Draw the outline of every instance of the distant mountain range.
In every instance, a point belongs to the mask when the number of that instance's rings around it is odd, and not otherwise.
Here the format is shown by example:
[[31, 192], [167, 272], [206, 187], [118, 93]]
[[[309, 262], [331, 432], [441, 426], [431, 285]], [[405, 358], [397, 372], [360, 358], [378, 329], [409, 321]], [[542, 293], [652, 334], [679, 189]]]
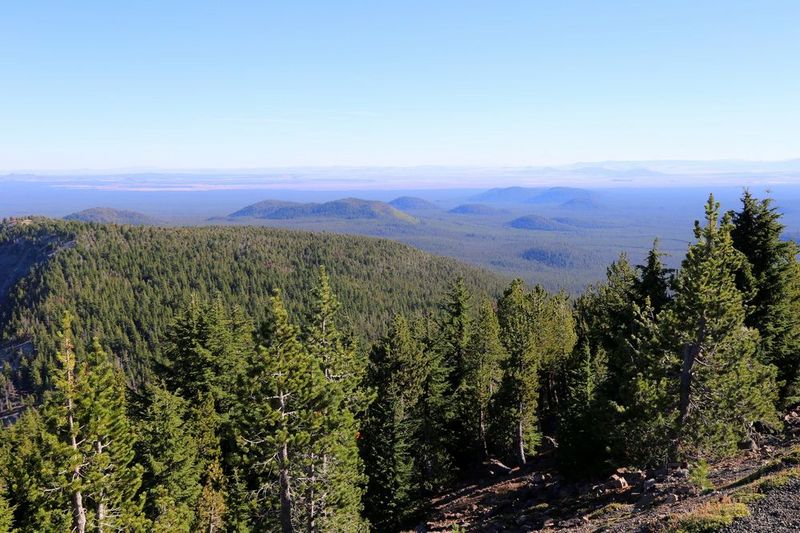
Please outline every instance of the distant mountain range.
[[254, 218], [259, 219], [282, 220], [305, 218], [314, 218], [323, 219], [327, 218], [344, 219], [377, 219], [408, 223], [417, 223], [415, 218], [384, 202], [359, 199], [355, 198], [346, 198], [322, 203], [311, 203], [291, 202], [275, 200], [265, 200], [248, 206], [229, 215], [229, 218]]
[[139, 212], [128, 210], [103, 207], [94, 207], [70, 214], [64, 217], [67, 220], [72, 220], [85, 222], [108, 223], [134, 225], [154, 225], [159, 224], [159, 220]]
[[494, 188], [473, 197], [472, 199], [480, 202], [495, 203], [529, 204], [543, 206], [561, 207], [575, 209], [580, 209], [596, 207], [596, 199], [594, 193], [585, 189], [566, 187], [538, 188], [516, 187], [509, 187], [505, 188]]

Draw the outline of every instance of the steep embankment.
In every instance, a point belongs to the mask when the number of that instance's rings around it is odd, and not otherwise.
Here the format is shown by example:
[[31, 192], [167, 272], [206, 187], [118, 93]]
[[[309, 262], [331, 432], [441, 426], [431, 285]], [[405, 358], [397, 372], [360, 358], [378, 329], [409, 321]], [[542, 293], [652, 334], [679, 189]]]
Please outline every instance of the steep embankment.
[[158, 356], [159, 343], [176, 310], [194, 295], [200, 298], [220, 297], [230, 305], [238, 305], [258, 322], [266, 317], [267, 299], [274, 288], [282, 290], [291, 310], [300, 317], [309, 298], [318, 265], [325, 265], [331, 273], [333, 286], [343, 304], [343, 313], [359, 337], [375, 338], [394, 313], [430, 309], [454, 279], [460, 275], [477, 294], [498, 293], [504, 280], [492, 273], [387, 240], [256, 227], [163, 228], [89, 224], [39, 219], [0, 225], [0, 246], [15, 250], [14, 255], [6, 254], [0, 278], [8, 296], [2, 308], [2, 344], [8, 348], [31, 340], [38, 356], [31, 361], [23, 359], [20, 372], [26, 383], [35, 386], [41, 378], [46, 361], [55, 351], [55, 336], [65, 311], [76, 314], [81, 330], [102, 338], [133, 376], [144, 374]]

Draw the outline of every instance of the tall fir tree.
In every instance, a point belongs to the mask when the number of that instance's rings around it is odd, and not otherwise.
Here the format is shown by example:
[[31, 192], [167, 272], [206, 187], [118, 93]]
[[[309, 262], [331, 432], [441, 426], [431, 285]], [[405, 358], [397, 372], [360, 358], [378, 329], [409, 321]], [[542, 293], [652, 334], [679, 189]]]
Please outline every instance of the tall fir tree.
[[142, 467], [134, 462], [134, 431], [127, 414], [126, 386], [121, 368], [116, 367], [95, 339], [78, 376], [85, 390], [76, 403], [76, 419], [83, 444], [92, 448], [84, 454], [88, 459], [84, 474], [84, 481], [88, 491], [88, 501], [92, 508], [93, 520], [89, 523], [96, 533], [142, 529], [146, 526], [142, 512], [142, 500], [137, 493], [141, 485]]
[[500, 338], [500, 327], [493, 303], [485, 299], [479, 306], [478, 313], [465, 355], [465, 373], [463, 391], [463, 406], [470, 408], [462, 410], [473, 459], [489, 457], [489, 441], [488, 432], [492, 422], [490, 416], [492, 404], [502, 381], [502, 367], [507, 356], [507, 352]]
[[146, 496], [146, 512], [153, 522], [153, 531], [161, 533], [176, 532], [190, 532], [195, 521], [195, 509], [201, 489], [202, 464], [199, 457], [198, 445], [193, 428], [187, 414], [188, 408], [187, 401], [154, 384], [150, 384], [145, 388], [146, 405], [140, 415], [138, 453], [145, 470], [143, 485]]
[[781, 397], [790, 404], [800, 399], [800, 325], [796, 319], [800, 310], [800, 271], [797, 260], [798, 248], [793, 242], [782, 240], [784, 226], [780, 223], [781, 215], [770, 198], [759, 200], [746, 190], [741, 198], [742, 206], [740, 211], [732, 213], [733, 227], [731, 231], [734, 247], [746, 256], [747, 268], [737, 274], [737, 287], [748, 295], [745, 325], [759, 331], [758, 356], [763, 361], [775, 365], [778, 369], [778, 378], [783, 384]]
[[327, 403], [325, 377], [318, 363], [308, 352], [298, 338], [299, 330], [290, 320], [279, 293], [275, 292], [271, 300], [271, 319], [265, 332], [264, 345], [252, 356], [247, 374], [243, 378], [241, 395], [248, 400], [243, 414], [241, 440], [247, 459], [247, 465], [256, 484], [254, 495], [260, 499], [260, 515], [257, 520], [265, 527], [279, 528], [285, 533], [304, 530], [308, 523], [307, 487], [308, 457], [306, 452], [313, 436], [318, 435], [325, 422], [324, 410]]
[[504, 375], [497, 404], [499, 416], [495, 417], [495, 428], [501, 439], [500, 446], [516, 463], [525, 464], [527, 455], [534, 452], [542, 437], [539, 421], [540, 373], [543, 368], [552, 368], [563, 361], [573, 348], [575, 337], [573, 318], [564, 295], [550, 295], [540, 286], [536, 286], [530, 291], [526, 291], [522, 280], [514, 280], [498, 302], [498, 317], [502, 341], [508, 353], [504, 367]]
[[422, 394], [425, 371], [425, 363], [420, 345], [414, 337], [407, 321], [402, 315], [397, 315], [390, 324], [389, 333], [372, 349], [367, 383], [377, 393], [367, 412], [362, 431], [361, 448], [368, 478], [367, 492], [365, 496], [365, 512], [373, 527], [380, 531], [390, 531], [398, 529], [414, 512], [418, 489], [415, 485], [413, 439], [418, 433], [418, 421], [413, 417], [414, 410]]
[[674, 270], [665, 266], [662, 259], [666, 254], [658, 249], [658, 242], [657, 238], [648, 254], [645, 264], [637, 266], [638, 276], [633, 285], [636, 295], [636, 301], [641, 307], [647, 300], [655, 313], [659, 312], [670, 302], [671, 296], [670, 292], [674, 274]]
[[359, 418], [366, 409], [369, 398], [362, 386], [366, 370], [366, 363], [354, 343], [345, 338], [337, 326], [339, 303], [331, 289], [329, 277], [325, 268], [320, 266], [317, 283], [312, 292], [313, 299], [304, 338], [310, 356], [317, 361], [325, 377], [325, 386], [328, 390], [324, 424], [320, 428], [320, 434], [312, 436], [310, 445], [306, 489], [307, 518], [306, 531], [340, 531], [345, 532], [364, 531], [367, 526], [361, 515], [365, 480], [362, 463], [358, 451]]
[[447, 349], [442, 347], [443, 337], [436, 321], [432, 315], [421, 315], [412, 322], [412, 334], [419, 349], [418, 355], [423, 363], [420, 367], [420, 393], [416, 402], [411, 408], [411, 415], [416, 422], [412, 443], [415, 451], [414, 458], [414, 484], [420, 496], [424, 497], [439, 491], [454, 478], [453, 443], [462, 441], [453, 434], [453, 414], [452, 407], [455, 394], [449, 380], [451, 373], [443, 357]]
[[677, 355], [675, 369], [679, 376], [675, 452], [675, 456], [692, 457], [712, 456], [731, 452], [740, 440], [747, 436], [754, 422], [776, 423], [775, 402], [777, 398], [776, 375], [774, 368], [761, 363], [755, 355], [758, 338], [757, 331], [746, 327], [743, 295], [736, 285], [736, 273], [740, 271], [745, 257], [733, 247], [731, 218], [728, 213], [719, 221], [719, 205], [711, 195], [707, 203], [705, 221], [694, 223], [697, 242], [690, 247], [680, 273], [676, 279], [674, 304], [661, 319], [666, 330], [663, 336], [671, 346], [672, 353]]

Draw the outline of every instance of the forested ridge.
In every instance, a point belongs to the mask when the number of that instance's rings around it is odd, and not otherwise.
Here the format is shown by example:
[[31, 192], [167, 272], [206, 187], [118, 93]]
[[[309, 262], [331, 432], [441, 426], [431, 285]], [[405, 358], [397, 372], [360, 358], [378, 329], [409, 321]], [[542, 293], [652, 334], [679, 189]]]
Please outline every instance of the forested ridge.
[[15, 403], [15, 386], [29, 392], [22, 415], [3, 431], [0, 452], [0, 531], [392, 531], [414, 526], [430, 498], [491, 460], [524, 465], [548, 440], [566, 476], [604, 475], [620, 466], [657, 466], [683, 460], [701, 471], [705, 461], [734, 454], [743, 443], [780, 429], [779, 409], [800, 401], [800, 272], [795, 244], [781, 240], [780, 215], [770, 203], [745, 193], [739, 210], [723, 214], [711, 196], [679, 270], [666, 269], [656, 245], [643, 265], [633, 265], [623, 256], [608, 268], [607, 279], [575, 299], [515, 280], [499, 292], [496, 277], [382, 241], [243, 228], [174, 230], [37, 221], [3, 225], [2, 243], [29, 239], [55, 252], [17, 285], [5, 304], [6, 340], [32, 339], [34, 350], [9, 350], [3, 384], [6, 404]]
[[269, 297], [274, 288], [283, 290], [288, 310], [300, 315], [308, 307], [316, 266], [325, 265], [331, 271], [334, 290], [344, 304], [341, 319], [348, 323], [350, 331], [361, 340], [373, 340], [382, 333], [392, 314], [431, 308], [453, 277], [463, 277], [472, 289], [488, 295], [499, 294], [504, 280], [492, 273], [386, 240], [341, 235], [262, 228], [178, 228], [140, 227], [56, 221], [47, 219], [21, 219], [0, 224], [0, 249], [7, 255], [9, 272], [13, 267], [11, 259], [35, 247], [41, 257], [34, 271], [20, 280], [6, 295], [0, 294], [0, 321], [8, 359], [30, 351], [29, 341], [40, 358], [22, 358], [18, 378], [29, 388], [40, 388], [47, 379], [47, 365], [56, 350], [55, 334], [65, 311], [75, 314], [77, 327], [86, 343], [95, 335], [121, 360], [132, 382], [144, 379], [160, 355], [163, 336], [178, 310], [192, 298], [203, 300], [219, 298], [229, 307], [239, 307], [259, 325], [267, 315]]

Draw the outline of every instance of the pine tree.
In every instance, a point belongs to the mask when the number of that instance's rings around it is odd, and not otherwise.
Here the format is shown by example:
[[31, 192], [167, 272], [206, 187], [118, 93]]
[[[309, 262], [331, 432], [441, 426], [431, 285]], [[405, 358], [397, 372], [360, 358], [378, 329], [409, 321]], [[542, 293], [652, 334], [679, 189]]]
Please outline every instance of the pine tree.
[[675, 455], [696, 457], [730, 452], [748, 432], [754, 422], [775, 423], [776, 386], [774, 369], [759, 362], [755, 355], [758, 332], [745, 326], [745, 309], [742, 294], [736, 286], [736, 274], [746, 259], [733, 246], [731, 216], [726, 214], [719, 223], [719, 205], [711, 195], [707, 203], [705, 225], [695, 222], [695, 235], [697, 242], [690, 247], [676, 280], [674, 305], [664, 317], [665, 337], [676, 348], [674, 352], [678, 354], [679, 388], [675, 442]]
[[498, 404], [501, 416], [496, 417], [496, 428], [502, 439], [500, 444], [512, 458], [521, 464], [526, 463], [526, 454], [533, 453], [541, 438], [538, 414], [540, 392], [540, 373], [543, 368], [551, 369], [562, 363], [575, 344], [575, 335], [573, 318], [564, 295], [550, 296], [540, 285], [526, 293], [522, 280], [514, 280], [498, 302], [498, 317], [502, 341], [508, 353], [504, 367], [504, 374]]
[[652, 249], [648, 252], [646, 264], [636, 266], [640, 274], [633, 284], [637, 295], [636, 301], [641, 307], [647, 300], [656, 314], [670, 302], [670, 291], [674, 270], [663, 265], [662, 258], [665, 254], [658, 249], [658, 239], [655, 239]]
[[784, 384], [781, 395], [783, 399], [796, 395], [800, 396], [800, 354], [800, 329], [796, 317], [800, 311], [799, 272], [797, 261], [797, 247], [794, 243], [782, 240], [783, 226], [780, 222], [781, 215], [769, 199], [757, 200], [749, 191], [745, 191], [741, 199], [742, 205], [741, 211], [732, 213], [733, 227], [731, 231], [734, 247], [745, 255], [748, 267], [737, 274], [737, 285], [739, 290], [747, 294], [747, 314], [744, 324], [759, 331], [758, 357], [762, 360], [778, 367], [778, 379]]
[[422, 393], [425, 371], [421, 348], [413, 336], [407, 320], [401, 315], [397, 315], [391, 323], [388, 334], [372, 349], [367, 383], [376, 393], [376, 399], [369, 405], [362, 432], [361, 447], [368, 479], [368, 488], [365, 497], [365, 512], [373, 527], [380, 531], [390, 531], [399, 527], [413, 512], [418, 489], [414, 484], [413, 466], [414, 460], [412, 445], [414, 435], [418, 434], [418, 423], [413, 416], [413, 411]]
[[43, 426], [41, 446], [46, 456], [43, 462], [56, 472], [47, 476], [65, 497], [60, 506], [70, 518], [75, 531], [112, 531], [124, 528], [130, 531], [141, 531], [147, 526], [142, 514], [142, 501], [137, 495], [141, 482], [142, 468], [133, 462], [133, 432], [127, 416], [126, 389], [121, 371], [115, 367], [96, 340], [88, 355], [80, 357], [76, 354], [71, 330], [72, 318], [67, 315], [64, 319], [60, 336], [61, 347], [57, 355], [58, 367], [52, 370], [54, 390], [46, 395], [42, 413]]
[[468, 434], [471, 441], [471, 451], [478, 451], [477, 457], [489, 458], [488, 429], [491, 425], [490, 408], [502, 380], [502, 365], [508, 355], [500, 339], [500, 327], [492, 301], [485, 300], [480, 304], [472, 335], [466, 349], [465, 359], [464, 400], [463, 405], [472, 407], [467, 410], [465, 422], [468, 428]]
[[[265, 343], [252, 358], [244, 383], [243, 397], [248, 399], [242, 422], [242, 443], [249, 463], [250, 473], [257, 483], [256, 495], [262, 498], [262, 520], [272, 520], [271, 509], [277, 509], [277, 522], [284, 533], [303, 530], [307, 525], [304, 479], [308, 466], [306, 450], [313, 435], [318, 435], [326, 420], [317, 407], [326, 405], [325, 377], [319, 365], [300, 342], [298, 329], [290, 320], [279, 293], [272, 296], [271, 320], [266, 330]], [[277, 493], [277, 503], [268, 497]]]
[[93, 517], [91, 524], [98, 533], [143, 527], [142, 503], [137, 494], [141, 484], [142, 466], [133, 463], [134, 453], [133, 428], [127, 416], [127, 405], [124, 379], [121, 369], [115, 367], [96, 339], [78, 376], [85, 389], [75, 404], [76, 418], [83, 446], [90, 446], [90, 451], [84, 452], [88, 460], [84, 474], [84, 482], [87, 488], [88, 501], [92, 505]]
[[139, 425], [139, 455], [145, 468], [143, 486], [146, 496], [146, 514], [153, 519], [153, 532], [190, 532], [195, 519], [195, 508], [200, 491], [201, 462], [198, 456], [198, 446], [191, 423], [187, 419], [188, 402], [156, 385], [149, 385], [146, 390], [148, 404], [141, 416], [142, 420]]
[[0, 533], [12, 533], [13, 529], [13, 521], [14, 511], [5, 495], [5, 488], [0, 494]]
[[526, 454], [531, 453], [539, 441], [540, 435], [537, 430], [537, 411], [539, 391], [539, 368], [540, 362], [536, 344], [534, 319], [530, 300], [526, 295], [522, 280], [514, 280], [498, 302], [498, 316], [501, 332], [501, 338], [509, 356], [506, 360], [502, 385], [502, 401], [499, 406], [503, 411], [503, 416], [498, 418], [497, 434], [505, 439], [502, 444], [508, 454], [521, 464], [526, 463]]
[[204, 476], [205, 482], [199, 497], [197, 505], [196, 518], [193, 530], [208, 533], [214, 533], [218, 531], [223, 531], [225, 524], [226, 504], [225, 478], [218, 460], [216, 458], [209, 463]]
[[56, 533], [72, 529], [73, 519], [71, 507], [61, 492], [52, 488], [65, 486], [62, 469], [65, 460], [70, 454], [69, 449], [51, 435], [39, 410], [34, 408], [28, 408], [14, 424], [0, 432], [3, 444], [0, 450], [0, 474], [6, 487], [10, 505], [13, 509], [13, 523], [15, 530], [21, 533], [37, 533], [41, 532]]
[[412, 438], [412, 444], [415, 451], [414, 458], [414, 484], [420, 496], [427, 496], [442, 489], [454, 476], [453, 454], [452, 447], [454, 442], [460, 442], [451, 429], [453, 425], [452, 418], [453, 391], [449, 380], [450, 370], [443, 359], [447, 349], [442, 348], [443, 337], [433, 316], [425, 315], [415, 319], [412, 325], [412, 334], [419, 348], [418, 356], [423, 363], [418, 378], [420, 382], [420, 393], [416, 402], [410, 410], [415, 423], [415, 431]]
[[362, 463], [358, 453], [359, 416], [366, 410], [368, 397], [362, 387], [366, 365], [355, 345], [344, 338], [337, 325], [338, 302], [331, 289], [328, 275], [324, 267], [320, 267], [318, 281], [313, 290], [312, 308], [304, 341], [311, 357], [317, 361], [325, 377], [325, 386], [328, 391], [324, 414], [325, 420], [318, 435], [313, 435], [310, 443], [306, 490], [306, 531], [362, 531], [367, 526], [361, 517], [363, 488], [365, 481]]
[[451, 389], [453, 393], [463, 386], [467, 348], [471, 337], [472, 324], [470, 294], [462, 277], [458, 278], [448, 293], [442, 306], [443, 316], [441, 331], [443, 347], [444, 363], [448, 370]]

